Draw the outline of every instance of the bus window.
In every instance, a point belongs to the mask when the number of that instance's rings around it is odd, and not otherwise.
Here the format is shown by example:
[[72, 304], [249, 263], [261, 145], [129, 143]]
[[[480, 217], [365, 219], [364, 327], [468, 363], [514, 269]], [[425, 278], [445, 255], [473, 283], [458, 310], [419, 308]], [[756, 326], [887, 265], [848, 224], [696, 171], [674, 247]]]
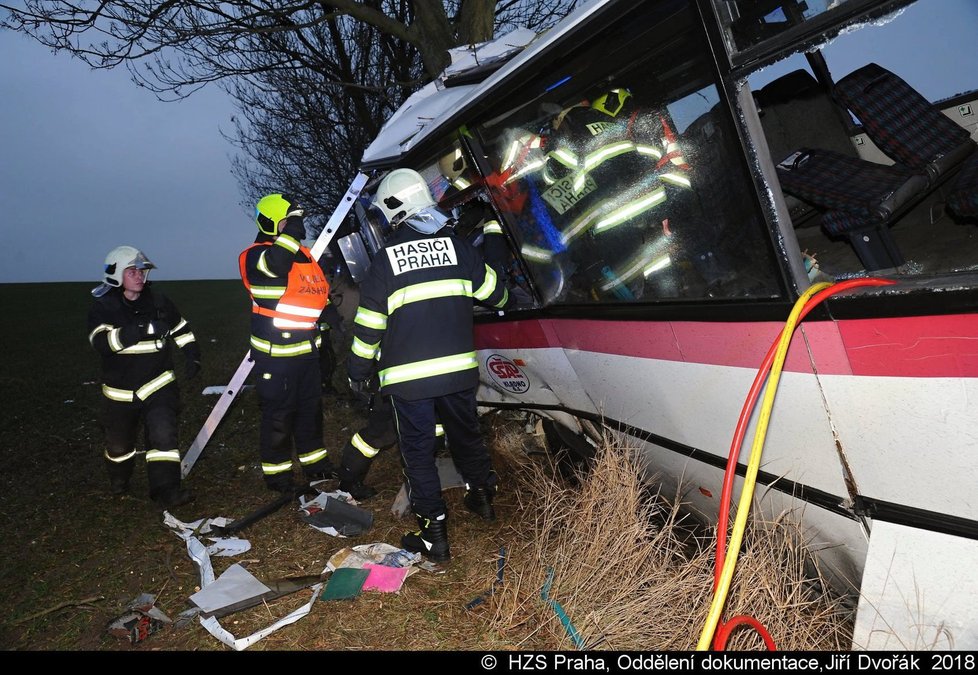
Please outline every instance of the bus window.
[[[769, 298], [779, 296], [780, 274], [731, 122], [707, 67], [708, 50], [694, 48], [703, 40], [692, 27], [682, 40], [651, 42], [646, 38], [630, 52], [630, 63], [612, 77], [588, 73], [592, 85], [537, 100], [532, 106], [516, 102], [495, 118], [503, 123], [477, 127], [492, 172], [486, 181], [496, 207], [511, 224], [515, 241], [545, 303], [634, 303], [721, 298]], [[676, 36], [677, 17], [670, 15], [670, 30], [660, 34]], [[605, 52], [598, 38], [588, 48]]]
[[[834, 279], [870, 273], [931, 278], [936, 286], [948, 274], [971, 274], [978, 267], [976, 217], [974, 175], [978, 174], [978, 153], [974, 141], [978, 139], [978, 82], [975, 75], [978, 58], [971, 47], [978, 8], [971, 0], [923, 0], [884, 17], [855, 26], [805, 54], [798, 52], [747, 76], [769, 155], [777, 176], [797, 242], [825, 275]], [[874, 73], [869, 86], [859, 85], [863, 73]], [[862, 215], [863, 204], [870, 204], [876, 211]], [[900, 154], [898, 143], [912, 149]]]
[[810, 22], [830, 10], [834, 10], [852, 0], [714, 0], [718, 17], [723, 28], [728, 51], [732, 54], [746, 50], [769, 39], [782, 35], [794, 27]]

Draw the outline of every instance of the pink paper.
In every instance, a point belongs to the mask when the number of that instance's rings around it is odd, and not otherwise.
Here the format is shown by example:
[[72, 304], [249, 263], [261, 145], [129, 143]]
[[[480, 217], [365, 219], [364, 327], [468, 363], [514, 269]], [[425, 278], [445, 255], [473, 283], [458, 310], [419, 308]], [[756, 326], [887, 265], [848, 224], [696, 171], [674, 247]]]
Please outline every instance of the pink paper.
[[364, 583], [362, 590], [374, 590], [382, 592], [398, 592], [409, 570], [405, 567], [390, 567], [372, 563], [365, 563], [363, 567], [369, 570], [369, 574]]

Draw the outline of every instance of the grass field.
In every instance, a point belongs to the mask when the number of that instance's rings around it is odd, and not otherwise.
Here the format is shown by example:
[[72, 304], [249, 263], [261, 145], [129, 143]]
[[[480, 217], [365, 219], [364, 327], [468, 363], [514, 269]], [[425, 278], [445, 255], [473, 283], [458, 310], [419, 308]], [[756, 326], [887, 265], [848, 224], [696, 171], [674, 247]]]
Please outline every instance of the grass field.
[[[497, 500], [498, 522], [487, 525], [462, 509], [460, 490], [447, 491], [453, 560], [441, 574], [417, 572], [397, 594], [366, 593], [351, 602], [316, 603], [310, 615], [254, 644], [249, 651], [573, 649], [561, 624], [539, 595], [544, 568], [558, 570], [553, 588], [591, 646], [601, 649], [692, 649], [709, 605], [711, 570], [707, 548], [664, 543], [661, 523], [650, 535], [647, 507], [611, 508], [622, 527], [613, 524], [607, 507], [632, 502], [651, 487], [633, 481], [635, 469], [621, 452], [582, 487], [564, 484], [519, 413], [498, 413], [482, 419], [503, 485]], [[144, 466], [137, 466], [130, 496], [109, 496], [97, 410], [100, 402], [98, 358], [86, 340], [91, 283], [0, 285], [7, 359], [0, 384], [4, 417], [0, 438], [5, 465], [0, 477], [0, 649], [33, 651], [228, 650], [195, 621], [182, 628], [170, 627], [134, 647], [106, 632], [106, 626], [140, 593], [156, 595], [156, 606], [173, 618], [185, 609], [200, 580], [182, 542], [163, 526], [161, 511], [148, 499]], [[852, 618], [844, 606], [801, 583], [800, 553], [789, 529], [784, 537], [756, 538], [758, 550], [741, 553], [753, 568], [732, 596], [775, 625], [772, 630], [782, 649], [846, 649]], [[242, 556], [213, 559], [216, 574], [239, 561], [261, 580], [321, 573], [331, 555], [342, 547], [375, 542], [395, 543], [413, 523], [395, 518], [389, 510], [402, 481], [396, 450], [380, 453], [367, 481], [382, 491], [365, 506], [375, 513], [374, 527], [360, 538], [336, 539], [309, 527], [289, 505], [240, 533], [253, 547]], [[204, 386], [226, 383], [245, 353], [248, 333], [248, 300], [238, 281], [163, 282], [157, 286], [171, 297], [191, 323], [203, 351], [203, 373], [194, 383], [182, 382], [181, 450], [186, 450], [216, 401], [200, 393]], [[186, 481], [198, 499], [174, 511], [184, 522], [210, 516], [241, 518], [271, 499], [262, 482], [257, 453], [257, 402], [252, 391], [240, 394]], [[221, 623], [238, 637], [250, 634], [308, 601], [304, 591], [228, 617]], [[357, 411], [325, 398], [325, 445], [334, 455], [365, 420]], [[464, 607], [493, 583], [499, 549], [511, 551], [503, 590], [472, 611]], [[742, 638], [739, 648], [757, 648], [756, 636]], [[342, 389], [346, 378], [341, 366], [335, 384]], [[592, 513], [598, 522], [582, 522], [580, 513]], [[587, 573], [611, 566], [614, 574]]]

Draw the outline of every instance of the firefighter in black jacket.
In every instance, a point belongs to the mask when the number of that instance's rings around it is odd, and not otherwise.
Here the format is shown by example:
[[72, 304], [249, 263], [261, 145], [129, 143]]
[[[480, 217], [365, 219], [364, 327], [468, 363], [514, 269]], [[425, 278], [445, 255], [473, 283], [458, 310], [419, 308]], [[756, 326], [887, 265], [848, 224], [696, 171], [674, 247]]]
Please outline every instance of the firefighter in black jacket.
[[293, 441], [300, 468], [306, 479], [330, 478], [336, 474], [323, 443], [322, 384], [319, 353], [322, 337], [318, 321], [328, 303], [329, 284], [323, 271], [308, 249], [301, 244], [305, 234], [302, 208], [290, 196], [277, 193], [264, 196], [256, 205], [256, 221], [259, 231], [255, 243], [239, 255], [239, 269], [242, 280], [252, 299], [251, 355], [254, 360], [261, 413], [260, 454], [264, 479], [268, 489], [283, 492], [294, 491]]
[[508, 291], [472, 244], [454, 235], [446, 216], [439, 210], [424, 179], [414, 170], [396, 169], [386, 176], [378, 188], [374, 203], [397, 230], [373, 262], [361, 287], [348, 372], [354, 392], [365, 390], [376, 371], [381, 395], [390, 396], [396, 419], [400, 450], [410, 491], [410, 500], [421, 530], [404, 535], [400, 544], [407, 550], [422, 553], [435, 562], [451, 559], [446, 524], [447, 514], [434, 457], [436, 419], [443, 423], [452, 457], [467, 486], [464, 502], [466, 507], [487, 521], [496, 518], [492, 504], [497, 479], [479, 429], [475, 394], [479, 378], [473, 331], [473, 300], [501, 309], [508, 304]]
[[192, 501], [192, 494], [181, 486], [181, 460], [178, 447], [179, 390], [176, 385], [170, 345], [181, 348], [185, 358], [185, 373], [190, 379], [200, 371], [200, 350], [190, 326], [171, 301], [160, 292], [152, 289], [146, 277], [154, 266], [141, 251], [130, 246], [121, 246], [110, 251], [105, 260], [103, 283], [92, 291], [95, 300], [88, 317], [89, 341], [102, 358], [102, 392], [105, 397], [102, 418], [107, 443], [105, 458], [113, 495], [127, 492], [135, 461], [137, 432], [141, 421], [144, 427], [146, 443], [145, 456], [151, 498], [166, 510]]

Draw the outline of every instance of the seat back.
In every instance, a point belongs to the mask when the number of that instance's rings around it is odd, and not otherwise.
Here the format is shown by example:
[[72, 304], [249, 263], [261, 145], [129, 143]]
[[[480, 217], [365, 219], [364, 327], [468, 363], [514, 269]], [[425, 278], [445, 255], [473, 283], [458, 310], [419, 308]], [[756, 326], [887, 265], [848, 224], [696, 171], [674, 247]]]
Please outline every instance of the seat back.
[[857, 117], [870, 139], [885, 153], [893, 159], [913, 169], [927, 172], [932, 181], [961, 162], [975, 148], [967, 130], [956, 124], [900, 77], [875, 63], [869, 63], [837, 81], [834, 92], [836, 99]]

